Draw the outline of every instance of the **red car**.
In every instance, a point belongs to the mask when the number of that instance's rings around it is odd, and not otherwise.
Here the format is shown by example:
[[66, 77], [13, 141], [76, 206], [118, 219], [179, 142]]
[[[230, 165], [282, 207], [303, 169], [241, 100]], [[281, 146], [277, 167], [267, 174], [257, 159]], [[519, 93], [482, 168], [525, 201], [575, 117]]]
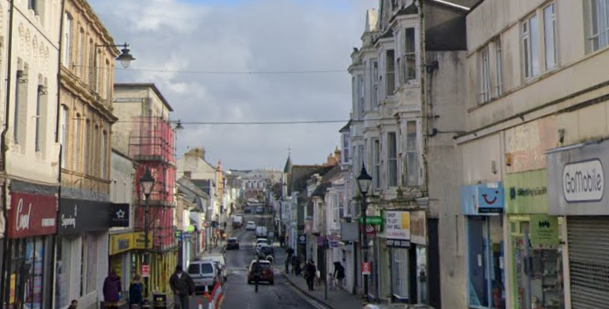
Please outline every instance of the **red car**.
[[253, 260], [248, 268], [248, 274], [247, 281], [249, 285], [255, 281], [254, 274], [254, 268], [256, 265], [256, 263], [259, 263], [261, 270], [261, 276], [260, 281], [267, 282], [272, 285], [274, 284], [274, 272], [272, 266], [270, 262], [266, 260]]

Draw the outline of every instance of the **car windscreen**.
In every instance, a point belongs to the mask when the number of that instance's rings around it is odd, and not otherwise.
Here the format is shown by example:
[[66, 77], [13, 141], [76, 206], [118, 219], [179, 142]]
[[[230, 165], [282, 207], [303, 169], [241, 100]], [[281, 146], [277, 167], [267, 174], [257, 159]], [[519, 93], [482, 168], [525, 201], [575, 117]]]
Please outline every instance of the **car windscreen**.
[[208, 263], [203, 263], [205, 264], [201, 264], [201, 272], [204, 273], [213, 273], [213, 268], [212, 264]]
[[[271, 264], [269, 263], [260, 263], [261, 267], [264, 271], [264, 269], [269, 269], [271, 268]], [[257, 263], [254, 263], [253, 266], [255, 267]]]
[[188, 268], [188, 273], [191, 274], [198, 274], [200, 273], [200, 269], [199, 264], [190, 264]]
[[228, 242], [231, 243], [236, 243], [237, 241], [237, 239], [228, 239]]
[[262, 247], [261, 251], [266, 254], [270, 254], [274, 253], [274, 249], [271, 247]]

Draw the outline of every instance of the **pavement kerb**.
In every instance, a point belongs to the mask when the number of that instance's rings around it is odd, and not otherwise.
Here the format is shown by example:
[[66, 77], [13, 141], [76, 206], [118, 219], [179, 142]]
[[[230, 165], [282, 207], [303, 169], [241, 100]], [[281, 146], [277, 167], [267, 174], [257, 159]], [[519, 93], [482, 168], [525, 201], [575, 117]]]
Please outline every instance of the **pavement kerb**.
[[291, 286], [299, 291], [311, 299], [317, 302], [322, 304], [327, 307], [331, 309], [338, 309], [327, 302], [323, 300], [317, 298], [298, 286], [297, 284], [293, 283], [291, 278], [284, 272], [281, 273], [285, 276], [285, 277], [288, 282], [289, 280], [290, 286]]

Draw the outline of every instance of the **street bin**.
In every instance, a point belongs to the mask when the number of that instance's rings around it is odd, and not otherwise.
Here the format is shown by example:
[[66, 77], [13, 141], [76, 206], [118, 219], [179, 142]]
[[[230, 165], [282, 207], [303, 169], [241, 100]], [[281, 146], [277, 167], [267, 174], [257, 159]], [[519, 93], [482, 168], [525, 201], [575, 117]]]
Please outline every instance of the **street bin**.
[[154, 293], [153, 296], [153, 309], [167, 309], [167, 295], [164, 293]]

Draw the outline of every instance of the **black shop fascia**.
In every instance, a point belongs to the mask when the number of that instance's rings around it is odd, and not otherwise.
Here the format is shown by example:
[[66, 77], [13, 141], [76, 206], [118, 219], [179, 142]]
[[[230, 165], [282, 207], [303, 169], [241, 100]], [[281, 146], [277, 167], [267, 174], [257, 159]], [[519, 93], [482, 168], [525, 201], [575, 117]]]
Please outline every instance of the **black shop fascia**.
[[58, 234], [64, 235], [107, 230], [113, 227], [129, 227], [129, 204], [118, 204], [107, 202], [74, 199], [62, 198], [60, 201], [58, 219]]

